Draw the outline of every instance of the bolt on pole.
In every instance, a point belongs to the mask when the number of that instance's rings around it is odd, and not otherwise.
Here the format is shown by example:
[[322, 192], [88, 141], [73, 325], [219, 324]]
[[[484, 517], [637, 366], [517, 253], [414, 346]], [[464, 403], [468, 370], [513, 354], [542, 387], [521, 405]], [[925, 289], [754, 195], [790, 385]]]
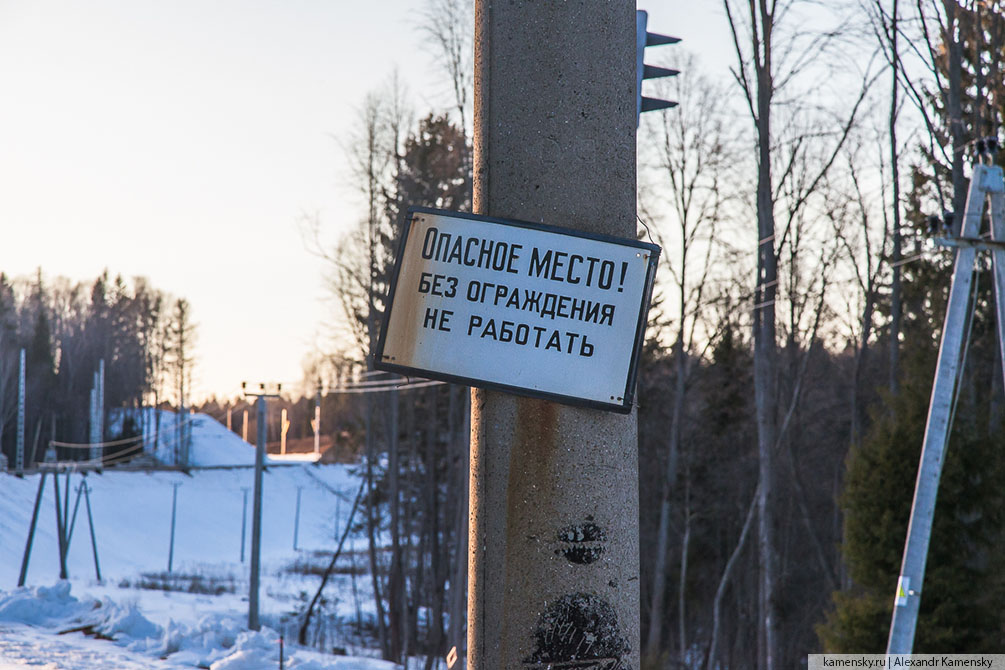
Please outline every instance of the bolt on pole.
[[[639, 595], [637, 416], [578, 408], [491, 391], [473, 390], [471, 398], [472, 437], [469, 546], [468, 661], [473, 670], [522, 667], [534, 669], [602, 659], [614, 667], [639, 667]], [[630, 238], [636, 235], [635, 123], [636, 119], [635, 3], [621, 0], [600, 3], [578, 0], [561, 3], [508, 3], [475, 0], [474, 212]]]

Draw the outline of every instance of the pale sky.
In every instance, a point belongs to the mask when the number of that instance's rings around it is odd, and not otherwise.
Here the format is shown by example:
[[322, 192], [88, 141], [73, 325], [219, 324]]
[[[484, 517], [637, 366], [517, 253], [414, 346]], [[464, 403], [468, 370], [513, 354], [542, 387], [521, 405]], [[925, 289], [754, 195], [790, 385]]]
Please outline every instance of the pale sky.
[[[297, 224], [303, 213], [317, 214], [332, 237], [357, 221], [360, 203], [346, 179], [344, 143], [365, 94], [381, 87], [395, 67], [409, 88], [417, 113], [446, 109], [450, 100], [445, 82], [422, 44], [418, 22], [425, 0], [86, 0], [0, 0], [0, 269], [11, 276], [30, 275], [40, 266], [45, 274], [90, 282], [104, 269], [128, 277], [144, 275], [158, 288], [190, 301], [198, 332], [194, 397], [237, 395], [242, 380], [293, 383], [302, 379], [302, 360], [325, 337], [323, 321], [331, 321], [330, 307], [323, 303], [322, 263], [307, 251]], [[710, 39], [727, 47], [720, 3], [655, 0], [638, 4], [650, 12], [650, 30], [673, 34], [708, 62], [727, 62], [710, 50]]]

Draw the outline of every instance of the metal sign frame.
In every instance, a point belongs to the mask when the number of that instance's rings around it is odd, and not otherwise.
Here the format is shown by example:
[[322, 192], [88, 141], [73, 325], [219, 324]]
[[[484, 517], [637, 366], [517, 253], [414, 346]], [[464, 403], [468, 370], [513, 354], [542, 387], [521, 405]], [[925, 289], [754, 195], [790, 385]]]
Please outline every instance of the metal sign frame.
[[[565, 404], [626, 414], [631, 412], [637, 378], [640, 353], [644, 339], [648, 313], [661, 248], [655, 244], [607, 235], [519, 220], [491, 217], [425, 207], [410, 207], [401, 225], [402, 232], [396, 253], [385, 311], [381, 320], [381, 328], [374, 354], [374, 367], [380, 370], [505, 392], [528, 397], [544, 399]], [[423, 213], [457, 219], [463, 219], [607, 243], [648, 252], [646, 270], [624, 390], [618, 402], [603, 402], [591, 399], [516, 386], [473, 377], [460, 376], [435, 370], [412, 367], [391, 362], [384, 352], [404, 254], [415, 215]]]

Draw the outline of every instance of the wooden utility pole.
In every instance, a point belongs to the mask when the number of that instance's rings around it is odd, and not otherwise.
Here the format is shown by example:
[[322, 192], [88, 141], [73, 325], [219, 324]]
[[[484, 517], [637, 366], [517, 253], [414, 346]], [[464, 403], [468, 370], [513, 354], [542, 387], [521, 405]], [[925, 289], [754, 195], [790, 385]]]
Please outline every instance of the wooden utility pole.
[[319, 383], [318, 387], [314, 411], [314, 417], [311, 422], [314, 438], [314, 452], [315, 456], [320, 457], [320, 440], [321, 408], [321, 388]]
[[286, 437], [290, 426], [290, 422], [288, 419], [288, 413], [286, 407], [281, 410], [280, 430], [281, 434], [281, 442], [280, 453], [284, 456], [286, 453]]
[[[639, 602], [637, 414], [622, 415], [477, 389], [471, 397], [470, 561], [468, 615], [468, 661], [472, 669], [522, 668], [529, 669], [602, 660], [610, 667], [639, 667]], [[636, 131], [635, 4], [629, 1], [542, 3], [475, 1], [474, 213], [510, 218], [629, 238], [636, 236], [635, 135]]]

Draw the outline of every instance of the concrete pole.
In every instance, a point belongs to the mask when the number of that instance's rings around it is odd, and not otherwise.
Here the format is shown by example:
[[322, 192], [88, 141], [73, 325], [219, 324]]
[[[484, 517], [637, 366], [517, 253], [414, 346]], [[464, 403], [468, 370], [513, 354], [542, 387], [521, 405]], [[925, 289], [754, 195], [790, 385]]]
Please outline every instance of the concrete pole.
[[[965, 326], [976, 252], [975, 247], [962, 247], [957, 250], [954, 270], [923, 443], [907, 535], [894, 605], [887, 650], [887, 654], [908, 654], [912, 651], [939, 483], [949, 434], [954, 394], [963, 352]], [[986, 165], [974, 166], [960, 237], [977, 238], [986, 195], [982, 187]]]
[[89, 449], [89, 460], [96, 462], [100, 455], [100, 448], [96, 446], [99, 440], [97, 436], [97, 390], [96, 385], [92, 385], [90, 393], [89, 416], [89, 438], [88, 440], [91, 445]]
[[57, 540], [59, 556], [60, 579], [68, 579], [67, 567], [66, 542], [65, 528], [62, 520], [58, 471], [54, 470], [53, 475], [53, 481], [55, 501], [55, 509], [57, 533]]
[[[97, 442], [101, 443], [104, 442], [105, 394], [105, 362], [103, 358], [99, 360], [97, 394], [97, 415], [98, 437]], [[100, 457], [103, 452], [103, 448], [98, 446], [98, 456]]]
[[[493, 392], [472, 391], [468, 661], [474, 670], [553, 665], [597, 659], [615, 659], [617, 667], [639, 668], [639, 588], [637, 418]], [[635, 3], [625, 0], [540, 3], [475, 0], [474, 209], [475, 213], [533, 221], [630, 238], [636, 235], [635, 113]]]
[[24, 460], [25, 430], [26, 360], [26, 351], [22, 347], [19, 356], [18, 407], [16, 445], [15, 468], [18, 475], [23, 475], [25, 465]]
[[95, 571], [96, 579], [99, 583], [102, 581], [100, 570], [95, 532], [92, 512], [89, 497], [89, 488], [85, 480], [83, 484], [85, 497], [86, 510], [87, 512]]
[[173, 564], [173, 554], [176, 523], [176, 514], [177, 490], [180, 484], [178, 483], [173, 483], [172, 506], [170, 529], [169, 552], [167, 570], [169, 574], [172, 572]]
[[248, 487], [242, 487], [243, 497], [241, 536], [240, 561], [243, 565], [245, 559], [246, 531], [247, 513]]
[[37, 524], [47, 471], [43, 470], [40, 473], [40, 479], [29, 528], [28, 537], [26, 543], [17, 586], [21, 587], [25, 585], [26, 578], [33, 542], [35, 532]]
[[250, 630], [260, 630], [259, 613], [259, 588], [261, 525], [262, 501], [262, 481], [264, 461], [264, 456], [266, 448], [266, 414], [267, 410], [265, 395], [260, 395], [257, 400], [257, 443], [254, 476], [252, 526], [250, 568], [249, 607], [248, 626]]
[[248, 416], [249, 414], [247, 408], [243, 412], [242, 434], [242, 438], [246, 443], [248, 440]]
[[301, 502], [302, 486], [297, 486], [297, 494], [295, 510], [293, 545], [294, 552], [298, 550], [299, 515], [300, 517]]

